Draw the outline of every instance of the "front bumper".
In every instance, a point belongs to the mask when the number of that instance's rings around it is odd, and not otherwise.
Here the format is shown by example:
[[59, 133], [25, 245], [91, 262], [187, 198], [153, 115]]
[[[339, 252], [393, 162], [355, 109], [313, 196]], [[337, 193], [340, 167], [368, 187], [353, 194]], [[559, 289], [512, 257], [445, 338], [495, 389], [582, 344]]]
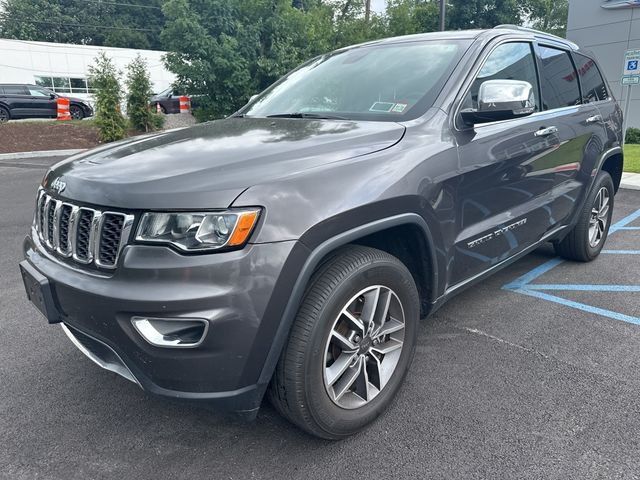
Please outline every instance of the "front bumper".
[[[24, 250], [27, 266], [34, 269], [48, 279], [54, 303], [67, 334], [84, 353], [101, 366], [132, 380], [151, 393], [177, 398], [214, 402], [223, 408], [239, 411], [256, 410], [267, 386], [258, 384], [263, 364], [256, 360], [255, 349], [264, 350], [264, 343], [273, 341], [261, 334], [261, 324], [283, 266], [296, 242], [249, 245], [243, 250], [205, 255], [182, 255], [169, 248], [160, 246], [130, 245], [123, 250], [116, 269], [108, 275], [93, 271], [84, 271], [63, 263], [45, 250], [33, 234], [25, 239]], [[147, 342], [132, 325], [131, 320], [135, 315], [159, 318], [201, 318], [209, 322], [208, 333], [199, 346], [187, 349], [156, 347]]]

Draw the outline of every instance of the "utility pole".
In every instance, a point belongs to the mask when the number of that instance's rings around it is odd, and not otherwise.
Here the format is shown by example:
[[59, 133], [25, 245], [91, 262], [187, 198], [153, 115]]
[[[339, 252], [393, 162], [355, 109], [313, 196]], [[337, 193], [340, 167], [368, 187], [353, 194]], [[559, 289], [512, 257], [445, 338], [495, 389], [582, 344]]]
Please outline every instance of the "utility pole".
[[446, 8], [446, 0], [440, 0], [440, 10], [439, 23], [439, 27], [440, 31], [444, 31], [445, 29]]

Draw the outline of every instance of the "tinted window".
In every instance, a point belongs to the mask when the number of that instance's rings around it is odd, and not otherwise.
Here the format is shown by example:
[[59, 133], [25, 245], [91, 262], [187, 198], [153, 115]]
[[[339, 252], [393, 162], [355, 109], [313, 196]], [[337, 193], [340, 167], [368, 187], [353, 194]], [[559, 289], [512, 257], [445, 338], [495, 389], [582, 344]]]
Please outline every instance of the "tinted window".
[[46, 97], [50, 97], [50, 92], [48, 92], [42, 89], [32, 87], [28, 87], [29, 94], [32, 96]]
[[577, 76], [569, 55], [565, 51], [549, 47], [540, 46], [540, 54], [542, 66], [541, 77], [543, 104], [545, 110], [571, 106], [580, 104], [580, 97]]
[[540, 110], [540, 103], [538, 97], [538, 85], [534, 58], [530, 43], [507, 43], [499, 46], [489, 55], [478, 75], [474, 81], [468, 94], [463, 103], [462, 108], [470, 108], [477, 109], [477, 101], [480, 85], [487, 80], [505, 80], [503, 79], [526, 81], [533, 86], [536, 111]]
[[594, 60], [579, 54], [574, 54], [575, 61], [583, 91], [584, 102], [592, 102], [600, 100], [605, 100], [609, 98], [607, 88], [602, 76], [595, 63]]
[[20, 86], [6, 86], [6, 84], [3, 88], [5, 94], [8, 95], [25, 95], [27, 94], [24, 88]]

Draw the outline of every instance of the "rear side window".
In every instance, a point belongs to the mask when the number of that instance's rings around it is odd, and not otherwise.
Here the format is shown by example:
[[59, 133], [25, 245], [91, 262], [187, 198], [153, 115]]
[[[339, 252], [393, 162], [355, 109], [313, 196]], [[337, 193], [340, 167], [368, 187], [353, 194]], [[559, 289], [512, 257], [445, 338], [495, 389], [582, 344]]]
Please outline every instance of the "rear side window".
[[550, 47], [540, 46], [541, 70], [541, 84], [544, 109], [547, 110], [577, 105], [581, 103], [577, 75], [569, 55], [566, 51]]
[[609, 97], [605, 82], [594, 60], [583, 55], [574, 53], [574, 57], [583, 91], [583, 102], [587, 103], [596, 101], [607, 100]]
[[497, 47], [490, 53], [472, 85], [469, 92], [463, 101], [462, 108], [478, 108], [477, 102], [479, 89], [482, 83], [489, 80], [513, 80], [528, 81], [533, 87], [536, 112], [540, 110], [540, 102], [538, 98], [538, 85], [536, 71], [535, 62], [530, 43], [523, 42], [503, 43]]
[[27, 95], [26, 91], [23, 87], [19, 86], [6, 86], [6, 84], [3, 88], [5, 95]]

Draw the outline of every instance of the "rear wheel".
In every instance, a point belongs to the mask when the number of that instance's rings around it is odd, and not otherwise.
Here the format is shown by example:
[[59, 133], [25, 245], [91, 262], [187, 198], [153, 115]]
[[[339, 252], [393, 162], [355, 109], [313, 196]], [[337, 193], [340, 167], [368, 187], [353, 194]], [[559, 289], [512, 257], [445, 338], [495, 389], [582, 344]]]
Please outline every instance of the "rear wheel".
[[0, 123], [8, 122], [7, 121], [11, 119], [9, 110], [8, 110], [4, 107], [0, 107]]
[[69, 111], [71, 116], [73, 120], [81, 120], [85, 117], [84, 112], [81, 107], [75, 105], [71, 105]]
[[598, 174], [593, 188], [580, 215], [579, 221], [568, 235], [561, 241], [554, 245], [557, 254], [570, 260], [586, 262], [594, 259], [600, 254], [608, 235], [613, 210], [615, 190], [611, 176], [606, 171], [602, 171]]
[[340, 251], [322, 266], [314, 275], [307, 290], [290, 335], [289, 341], [281, 357], [272, 382], [269, 395], [274, 406], [289, 420], [313, 435], [329, 439], [339, 439], [360, 431], [385, 411], [399, 389], [413, 356], [419, 313], [418, 293], [412, 276], [402, 262], [385, 252], [366, 247], [350, 246]]

